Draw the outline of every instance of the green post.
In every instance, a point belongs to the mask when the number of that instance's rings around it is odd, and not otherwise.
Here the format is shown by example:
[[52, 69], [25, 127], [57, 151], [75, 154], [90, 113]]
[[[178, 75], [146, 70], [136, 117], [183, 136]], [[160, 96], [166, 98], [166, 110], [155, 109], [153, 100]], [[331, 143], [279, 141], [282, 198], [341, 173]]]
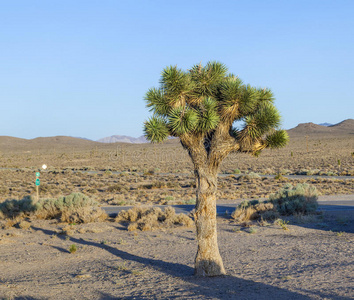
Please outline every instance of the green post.
[[37, 201], [38, 203], [39, 199], [39, 189], [40, 181], [38, 177], [40, 176], [40, 172], [36, 172], [36, 179], [35, 183], [36, 187]]

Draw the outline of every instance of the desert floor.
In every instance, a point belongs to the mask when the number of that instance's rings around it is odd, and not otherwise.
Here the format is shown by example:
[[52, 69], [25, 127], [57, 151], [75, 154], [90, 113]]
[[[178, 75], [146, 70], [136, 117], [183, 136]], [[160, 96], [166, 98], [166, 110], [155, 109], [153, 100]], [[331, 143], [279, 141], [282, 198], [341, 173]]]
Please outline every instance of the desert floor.
[[[194, 228], [181, 227], [142, 232], [138, 231], [130, 232], [125, 227], [111, 219], [101, 223], [70, 225], [53, 220], [31, 220], [29, 229], [22, 229], [5, 225], [0, 231], [0, 299], [268, 299], [354, 299], [354, 210], [344, 210], [312, 216], [287, 218], [289, 231], [276, 224], [256, 223], [242, 227], [234, 222], [229, 215], [218, 215], [218, 234], [220, 250], [228, 276], [212, 278], [197, 278], [193, 276], [193, 265], [197, 248]], [[192, 204], [195, 199], [193, 168], [187, 154], [177, 142], [173, 140], [159, 146], [154, 145], [102, 144], [70, 138], [57, 137], [27, 141], [2, 136], [0, 140], [0, 202], [35, 194], [35, 173], [45, 162], [49, 168], [41, 173], [40, 197], [56, 197], [74, 192], [81, 192], [96, 199], [103, 206], [118, 206], [141, 204]], [[264, 151], [259, 158], [243, 154], [230, 155], [219, 171], [227, 176], [220, 177], [218, 200], [229, 204], [241, 199], [266, 198], [286, 183], [308, 183], [315, 186], [322, 195], [354, 194], [353, 184], [354, 164], [354, 134], [333, 135], [309, 134], [305, 132], [300, 135], [292, 134], [290, 143], [285, 149]], [[252, 178], [251, 172], [268, 175], [286, 174], [319, 175], [326, 177], [297, 179]], [[78, 248], [74, 254], [68, 251], [73, 244]], [[335, 175], [347, 176], [343, 179], [335, 179]]]
[[[325, 212], [321, 215], [289, 218], [288, 230], [283, 230], [279, 225], [254, 223], [251, 227], [242, 227], [233, 222], [228, 216], [218, 216], [218, 233], [220, 249], [228, 275], [214, 278], [197, 278], [193, 276], [193, 262], [196, 251], [195, 228], [164, 229], [146, 232], [137, 231], [128, 232], [124, 226], [111, 220], [101, 223], [74, 225], [64, 234], [62, 229], [69, 225], [53, 220], [49, 221], [39, 220], [32, 221], [29, 229], [12, 228], [0, 231], [0, 298], [11, 299], [222, 299], [353, 299], [354, 265], [354, 211]], [[78, 247], [76, 253], [69, 253], [69, 247], [74, 244]]]

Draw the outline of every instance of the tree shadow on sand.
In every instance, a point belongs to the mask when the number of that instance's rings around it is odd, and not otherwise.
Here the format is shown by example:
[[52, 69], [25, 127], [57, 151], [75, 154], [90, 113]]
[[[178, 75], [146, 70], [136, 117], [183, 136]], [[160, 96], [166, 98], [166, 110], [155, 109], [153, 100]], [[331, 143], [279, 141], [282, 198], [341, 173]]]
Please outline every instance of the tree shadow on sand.
[[[146, 258], [129, 253], [110, 246], [99, 243], [71, 237], [70, 240], [75, 243], [87, 246], [92, 246], [103, 249], [121, 259], [134, 262], [137, 262], [163, 273], [183, 280], [186, 284], [181, 286], [181, 290], [183, 290], [190, 295], [186, 297], [208, 299], [311, 299], [311, 297], [284, 289], [265, 284], [228, 275], [210, 278], [199, 277], [193, 276], [194, 269], [186, 265], [178, 263], [172, 263], [157, 259]], [[138, 293], [123, 297], [120, 296], [119, 299], [149, 299], [154, 298], [153, 294], [154, 290], [150, 291], [150, 295], [146, 296], [146, 290], [142, 290]], [[162, 298], [175, 299], [181, 299], [186, 296], [177, 293], [177, 295], [170, 294], [168, 295], [161, 295]], [[117, 299], [117, 297], [108, 293], [100, 292], [100, 299]], [[50, 236], [56, 233], [53, 231], [35, 227], [31, 227], [35, 230], [38, 230]], [[349, 300], [350, 298], [322, 294], [322, 296], [340, 300]], [[57, 236], [64, 240], [66, 236]], [[307, 291], [303, 291], [307, 293], [311, 293]]]

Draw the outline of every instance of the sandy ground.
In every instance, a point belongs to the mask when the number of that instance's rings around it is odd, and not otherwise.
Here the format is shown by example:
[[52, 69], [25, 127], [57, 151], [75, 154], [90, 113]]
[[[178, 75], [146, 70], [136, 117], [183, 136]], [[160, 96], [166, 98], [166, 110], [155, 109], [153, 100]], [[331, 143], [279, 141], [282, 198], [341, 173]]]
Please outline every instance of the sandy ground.
[[[66, 226], [55, 221], [33, 221], [28, 230], [13, 228], [0, 231], [0, 298], [9, 299], [220, 299], [354, 299], [354, 211], [326, 213], [322, 215], [290, 220], [288, 230], [284, 230], [278, 225], [272, 224], [268, 226], [254, 225], [253, 229], [239, 226], [226, 216], [218, 218], [218, 230], [220, 250], [228, 275], [214, 278], [197, 278], [193, 276], [193, 262], [196, 251], [195, 228], [182, 228], [159, 230], [148, 232], [128, 232], [123, 225], [113, 222], [73, 225], [73, 232], [70, 236], [60, 233], [62, 228]], [[74, 243], [77, 247], [76, 253], [70, 253], [69, 248]]]

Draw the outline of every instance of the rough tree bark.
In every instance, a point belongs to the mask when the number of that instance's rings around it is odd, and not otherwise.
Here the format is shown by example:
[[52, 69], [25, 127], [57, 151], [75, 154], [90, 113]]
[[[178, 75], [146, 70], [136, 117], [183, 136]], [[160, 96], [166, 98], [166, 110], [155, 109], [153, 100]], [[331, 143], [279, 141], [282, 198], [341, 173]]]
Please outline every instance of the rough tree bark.
[[216, 208], [217, 175], [217, 170], [211, 170], [206, 166], [197, 168], [195, 171], [197, 182], [197, 194], [195, 220], [196, 225], [198, 249], [195, 261], [195, 274], [201, 276], [216, 276], [226, 274], [219, 251], [217, 240]]

